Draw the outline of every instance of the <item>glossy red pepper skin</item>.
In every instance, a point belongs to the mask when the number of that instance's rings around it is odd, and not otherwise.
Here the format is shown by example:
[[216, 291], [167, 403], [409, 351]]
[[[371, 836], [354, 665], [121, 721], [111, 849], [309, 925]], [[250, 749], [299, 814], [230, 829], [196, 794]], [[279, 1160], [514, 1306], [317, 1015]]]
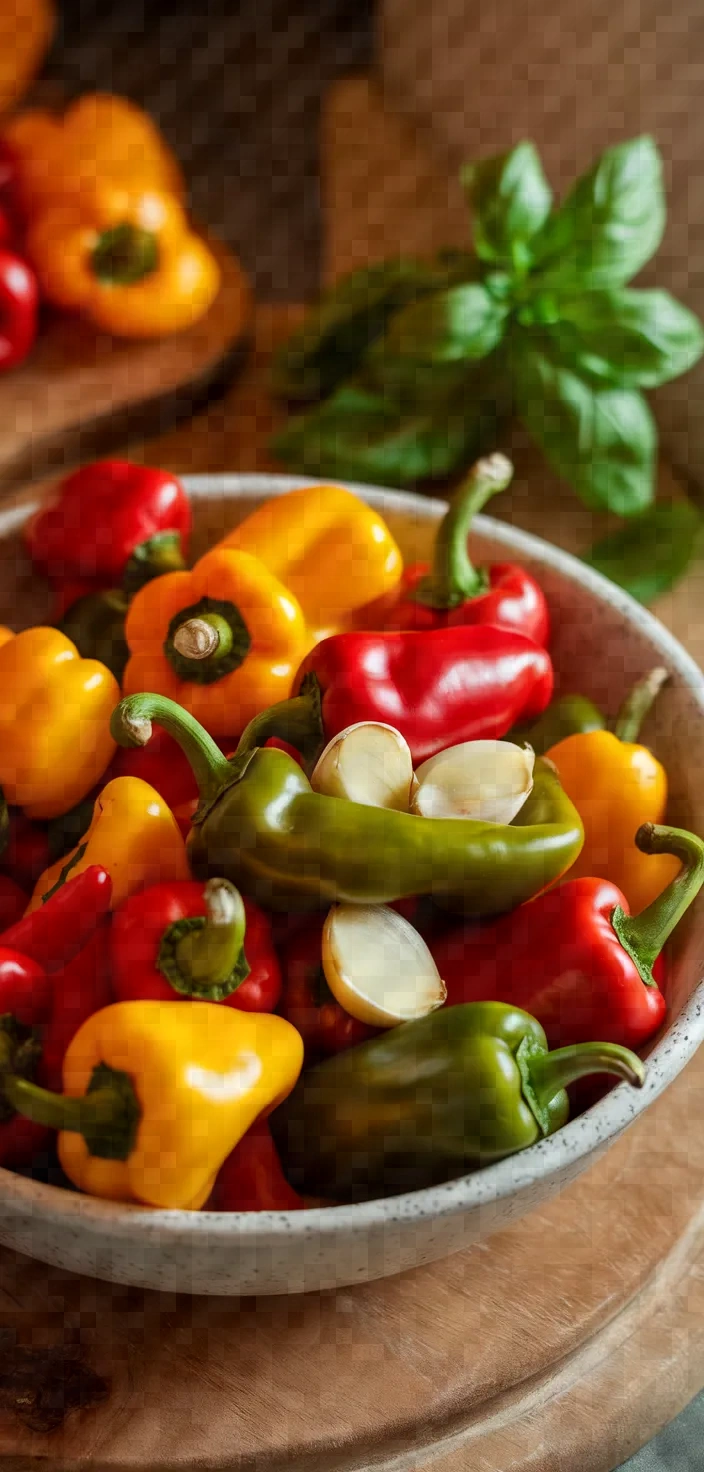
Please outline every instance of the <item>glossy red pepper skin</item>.
[[29, 902], [29, 896], [8, 874], [0, 874], [0, 932], [15, 924], [22, 916]]
[[37, 279], [30, 265], [13, 251], [4, 246], [0, 250], [0, 372], [8, 371], [23, 362], [32, 349], [37, 335], [39, 303], [39, 293]]
[[456, 927], [429, 945], [447, 989], [447, 1006], [469, 1001], [500, 1000], [526, 1009], [543, 1025], [551, 1048], [580, 1043], [596, 1037], [637, 1049], [658, 1030], [666, 1014], [666, 1000], [658, 986], [645, 984], [631, 956], [624, 949], [610, 921], [618, 906], [628, 915], [627, 901], [615, 885], [601, 879], [580, 878], [566, 882], [493, 923]]
[[57, 971], [82, 949], [109, 912], [112, 892], [112, 881], [106, 869], [93, 864], [81, 874], [67, 880], [44, 904], [0, 934], [0, 945], [20, 951], [51, 972]]
[[24, 537], [33, 562], [55, 581], [96, 580], [108, 588], [120, 583], [126, 565], [134, 549], [158, 533], [169, 531], [179, 532], [185, 556], [192, 523], [190, 504], [181, 482], [168, 472], [122, 460], [107, 460], [85, 465], [62, 481], [54, 498], [47, 502], [28, 523]]
[[[183, 881], [153, 886], [130, 897], [114, 914], [111, 935], [111, 969], [116, 1000], [185, 1000], [185, 995], [176, 990], [158, 968], [157, 961], [164, 934], [171, 925], [188, 918], [207, 915], [203, 884], [195, 881]], [[278, 1004], [281, 993], [281, 969], [275, 952], [268, 918], [255, 904], [244, 899], [246, 926], [244, 949], [250, 971], [245, 980], [219, 1003], [239, 1010], [253, 1012], [272, 1012]]]
[[[0, 949], [0, 1019], [8, 1017], [26, 1028], [38, 1028], [47, 1023], [51, 1014], [52, 998], [51, 980], [35, 961], [3, 945]], [[50, 1131], [14, 1113], [10, 1118], [0, 1119], [0, 1166], [16, 1168], [27, 1165], [49, 1140]]]
[[307, 1063], [342, 1052], [363, 1042], [375, 1035], [377, 1030], [355, 1019], [340, 1006], [329, 989], [323, 971], [321, 954], [324, 917], [316, 917], [290, 939], [283, 952], [282, 970], [284, 979], [281, 1013], [298, 1031], [303, 1039]]
[[405, 736], [416, 764], [449, 747], [466, 741], [502, 737], [516, 721], [539, 715], [549, 703], [553, 689], [553, 670], [549, 654], [525, 636], [490, 626], [461, 626], [422, 631], [378, 633], [342, 633], [326, 639], [309, 654], [299, 671], [298, 686], [308, 672], [314, 673], [321, 689], [323, 726], [327, 741], [354, 722], [379, 720], [395, 727]]
[[238, 1143], [219, 1171], [212, 1194], [207, 1204], [207, 1209], [228, 1212], [278, 1211], [304, 1209], [305, 1203], [286, 1179], [266, 1120], [259, 1119], [247, 1132]]
[[88, 1018], [115, 1000], [110, 975], [110, 928], [107, 919], [97, 928], [87, 944], [62, 969], [51, 976], [51, 1007], [49, 1019], [43, 1035], [42, 1052], [37, 1071], [37, 1081], [44, 1087], [58, 1092], [62, 1092], [62, 1067], [66, 1051], [77, 1031]]
[[455, 607], [447, 609], [433, 608], [413, 598], [413, 593], [429, 573], [431, 564], [420, 563], [409, 566], [404, 572], [399, 599], [383, 619], [382, 627], [399, 630], [424, 630], [462, 625], [488, 624], [522, 633], [539, 645], [546, 646], [549, 638], [549, 615], [546, 599], [536, 580], [518, 565], [508, 563], [492, 564], [486, 568], [487, 589]]

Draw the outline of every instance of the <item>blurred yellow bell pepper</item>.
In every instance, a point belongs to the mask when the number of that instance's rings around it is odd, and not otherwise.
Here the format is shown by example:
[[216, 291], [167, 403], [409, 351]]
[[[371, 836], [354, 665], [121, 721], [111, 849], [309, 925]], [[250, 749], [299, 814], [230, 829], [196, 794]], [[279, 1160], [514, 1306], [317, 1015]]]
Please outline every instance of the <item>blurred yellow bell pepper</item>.
[[118, 777], [109, 782], [96, 799], [92, 822], [80, 843], [66, 856], [57, 861], [42, 874], [37, 882], [27, 913], [39, 908], [48, 894], [61, 881], [62, 875], [73, 878], [92, 865], [99, 865], [106, 869], [112, 880], [112, 909], [116, 909], [130, 894], [155, 883], [190, 879], [190, 875], [183, 838], [173, 815], [154, 788], [137, 777]]
[[7, 802], [24, 808], [30, 818], [52, 818], [66, 813], [87, 795], [103, 775], [116, 749], [109, 730], [111, 713], [121, 696], [114, 675], [100, 662], [81, 658], [74, 644], [56, 628], [34, 627], [9, 638], [0, 637], [0, 783]]

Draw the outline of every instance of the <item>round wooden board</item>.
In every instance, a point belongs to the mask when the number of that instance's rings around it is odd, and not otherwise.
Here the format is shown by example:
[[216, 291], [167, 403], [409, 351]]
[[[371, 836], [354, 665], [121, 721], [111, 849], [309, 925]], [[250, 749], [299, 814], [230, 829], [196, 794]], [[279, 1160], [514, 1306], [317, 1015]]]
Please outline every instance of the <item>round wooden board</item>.
[[[88, 1462], [96, 1472], [133, 1468], [164, 1472], [200, 1466], [218, 1472], [350, 1472], [350, 1468], [417, 1469], [436, 1461], [443, 1472], [517, 1472], [529, 1465], [536, 1472], [608, 1472], [679, 1410], [701, 1383], [704, 1366], [704, 1132], [704, 1052], [678, 1081], [585, 1176], [546, 1208], [473, 1249], [414, 1273], [330, 1294], [259, 1300], [191, 1299], [114, 1287], [43, 1267], [8, 1251], [0, 1252], [0, 1455], [4, 1466], [26, 1468], [44, 1459], [57, 1472]], [[61, 1419], [63, 1393], [71, 1405], [85, 1397], [89, 1405]], [[60, 1422], [48, 1435], [34, 1429], [47, 1414]]]
[[222, 272], [221, 290], [209, 313], [190, 329], [172, 337], [142, 341], [112, 338], [77, 318], [58, 313], [47, 318], [31, 356], [21, 368], [0, 378], [0, 495], [49, 473], [58, 473], [77, 461], [105, 454], [131, 438], [160, 433], [176, 421], [190, 415], [233, 377], [245, 357], [251, 326], [250, 290], [236, 257], [219, 241], [209, 240]]

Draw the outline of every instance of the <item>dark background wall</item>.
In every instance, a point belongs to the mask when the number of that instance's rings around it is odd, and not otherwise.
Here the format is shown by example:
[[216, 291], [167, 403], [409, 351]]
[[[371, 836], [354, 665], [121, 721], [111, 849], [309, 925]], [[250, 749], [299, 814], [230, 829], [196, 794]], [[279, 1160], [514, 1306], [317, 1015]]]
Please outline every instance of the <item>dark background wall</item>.
[[70, 92], [98, 89], [120, 91], [150, 110], [187, 169], [194, 214], [225, 237], [240, 254], [261, 299], [296, 301], [315, 293], [319, 274], [318, 118], [322, 93], [335, 76], [369, 66], [372, 37], [372, 0], [236, 0], [179, 0], [168, 5], [155, 0], [63, 0], [60, 29], [45, 76]]

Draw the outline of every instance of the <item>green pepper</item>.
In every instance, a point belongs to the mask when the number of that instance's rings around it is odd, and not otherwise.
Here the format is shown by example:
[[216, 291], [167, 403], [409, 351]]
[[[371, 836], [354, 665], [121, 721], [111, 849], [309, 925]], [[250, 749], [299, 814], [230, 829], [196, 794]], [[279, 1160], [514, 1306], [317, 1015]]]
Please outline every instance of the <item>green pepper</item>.
[[298, 763], [281, 749], [255, 748], [227, 760], [197, 721], [174, 701], [154, 694], [137, 694], [124, 699], [113, 713], [111, 728], [114, 739], [124, 746], [144, 745], [150, 739], [152, 718], [173, 736], [188, 757], [197, 780], [201, 799], [189, 838], [189, 858], [196, 877], [225, 877], [267, 907], [278, 909], [312, 908], [334, 900], [379, 904], [423, 893], [439, 897], [466, 914], [493, 914], [512, 909], [557, 880], [577, 858], [583, 843], [582, 823], [550, 764], [537, 763], [532, 793], [511, 826], [469, 820], [433, 819], [372, 807], [314, 793]]
[[645, 1078], [644, 1065], [630, 1050], [612, 1043], [585, 1043], [549, 1052], [541, 1024], [523, 1010], [498, 1002], [479, 1002], [444, 1008], [418, 1021], [405, 1023], [304, 1072], [289, 1098], [270, 1116], [269, 1122], [289, 1181], [305, 1194], [337, 1200], [357, 1201], [441, 1183], [520, 1151], [561, 1127], [569, 1116], [567, 1085], [586, 1075], [606, 1071], [640, 1088]]
[[521, 743], [528, 742], [537, 755], [542, 755], [568, 736], [575, 734], [606, 729], [607, 722], [603, 714], [588, 697], [576, 693], [557, 698], [533, 724], [517, 725], [506, 735], [505, 740]]

